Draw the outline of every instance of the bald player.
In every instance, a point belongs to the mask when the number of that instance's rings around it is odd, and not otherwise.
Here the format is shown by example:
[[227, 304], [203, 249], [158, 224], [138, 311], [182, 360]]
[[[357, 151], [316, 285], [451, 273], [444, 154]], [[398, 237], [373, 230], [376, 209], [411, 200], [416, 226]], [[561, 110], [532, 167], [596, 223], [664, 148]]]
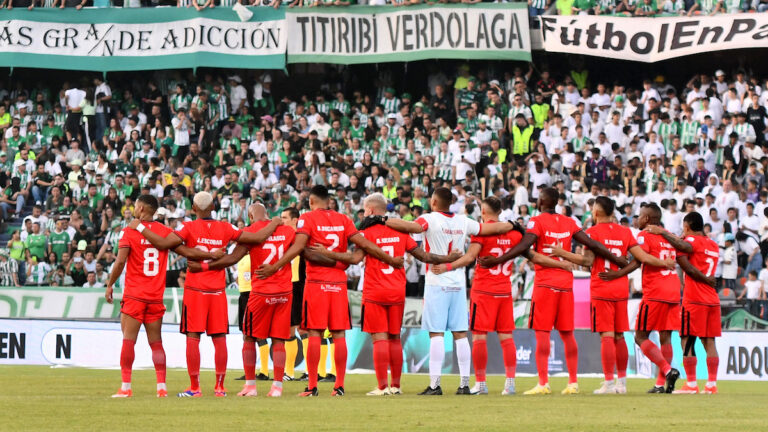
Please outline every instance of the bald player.
[[[601, 355], [605, 379], [600, 388], [594, 391], [595, 394], [626, 394], [626, 372], [629, 356], [624, 334], [629, 328], [627, 305], [629, 296], [629, 282], [626, 276], [608, 282], [598, 275], [607, 270], [615, 270], [614, 265], [597, 256], [589, 250], [585, 250], [583, 255], [572, 253], [556, 246], [551, 246], [554, 255], [565, 259], [583, 267], [591, 267], [591, 277], [590, 286], [592, 331], [599, 333], [601, 340]], [[585, 232], [589, 237], [605, 245], [614, 255], [625, 256], [629, 251], [636, 261], [672, 272], [676, 268], [675, 260], [669, 257], [663, 260], [646, 252], [629, 229], [614, 222], [614, 201], [606, 196], [600, 196], [595, 199], [592, 209], [592, 214], [595, 224]], [[614, 368], [618, 378], [614, 380]]]
[[[574, 320], [573, 273], [560, 269], [535, 265], [534, 285], [529, 323], [529, 327], [535, 330], [537, 343], [536, 360], [539, 382], [534, 388], [524, 393], [528, 395], [543, 394], [551, 394], [548, 378], [548, 366], [550, 350], [550, 334], [553, 327], [558, 330], [565, 347], [566, 363], [569, 375], [569, 383], [561, 394], [578, 394], [579, 390], [577, 378], [578, 348], [573, 334]], [[614, 255], [602, 244], [592, 239], [579, 228], [572, 218], [554, 212], [560, 195], [555, 188], [546, 188], [539, 194], [538, 207], [542, 213], [530, 219], [527, 225], [527, 232], [518, 244], [499, 257], [482, 257], [478, 260], [482, 266], [488, 268], [496, 266], [516, 257], [535, 247], [535, 251], [548, 256], [552, 256], [552, 249], [549, 245], [556, 245], [565, 250], [571, 251], [573, 239], [588, 248], [596, 255], [621, 267], [628, 265], [626, 259]]]
[[[224, 270], [209, 270], [207, 261], [203, 261], [200, 272], [188, 274], [185, 282], [180, 331], [187, 335], [187, 347], [186, 352], [188, 373], [190, 377], [190, 387], [177, 395], [181, 397], [202, 397], [199, 379], [200, 359], [199, 343], [201, 334], [204, 332], [211, 336], [215, 350], [216, 381], [214, 388], [215, 397], [226, 397], [224, 385], [227, 361], [226, 335], [229, 331], [228, 304], [225, 291], [226, 279]], [[245, 232], [235, 229], [229, 222], [213, 220], [210, 215], [214, 208], [213, 196], [207, 192], [198, 192], [193, 198], [193, 210], [197, 219], [185, 223], [181, 230], [175, 231], [170, 235], [163, 237], [149, 230], [142, 231], [142, 235], [156, 247], [162, 249], [175, 248], [183, 243], [187, 248], [208, 251], [226, 249], [230, 241], [248, 244], [258, 244], [264, 242], [282, 222], [280, 218], [275, 218], [258, 232]]]
[[[345, 331], [351, 328], [347, 290], [347, 278], [344, 265], [334, 268], [325, 267], [310, 261], [307, 265], [302, 320], [302, 327], [308, 330], [309, 336], [307, 355], [308, 385], [304, 392], [298, 394], [303, 397], [313, 397], [319, 394], [317, 387], [318, 364], [320, 359], [320, 340], [325, 329], [330, 329], [335, 345], [334, 360], [337, 372], [335, 386], [330, 395], [343, 397], [347, 355]], [[403, 259], [390, 256], [380, 248], [360, 234], [349, 217], [329, 209], [329, 193], [325, 186], [317, 185], [311, 188], [309, 202], [311, 211], [304, 214], [299, 219], [295, 241], [276, 263], [264, 263], [254, 271], [256, 276], [262, 279], [267, 279], [281, 269], [299, 254], [312, 245], [319, 244], [332, 251], [346, 251], [350, 241], [370, 255], [395, 268], [403, 268]]]

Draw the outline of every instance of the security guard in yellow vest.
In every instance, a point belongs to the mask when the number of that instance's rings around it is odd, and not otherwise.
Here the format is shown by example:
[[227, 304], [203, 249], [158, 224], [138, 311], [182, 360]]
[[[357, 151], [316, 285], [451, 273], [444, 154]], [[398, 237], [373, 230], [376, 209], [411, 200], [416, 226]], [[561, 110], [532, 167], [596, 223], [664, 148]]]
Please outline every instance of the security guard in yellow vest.
[[528, 123], [523, 114], [518, 114], [515, 118], [515, 124], [511, 127], [512, 143], [512, 156], [518, 164], [524, 162], [526, 156], [534, 150], [534, 142], [533, 135], [535, 127]]
[[543, 96], [540, 92], [535, 95], [535, 101], [530, 107], [534, 119], [535, 127], [541, 129], [544, 127], [544, 123], [547, 121], [550, 109], [550, 105], [543, 101]]

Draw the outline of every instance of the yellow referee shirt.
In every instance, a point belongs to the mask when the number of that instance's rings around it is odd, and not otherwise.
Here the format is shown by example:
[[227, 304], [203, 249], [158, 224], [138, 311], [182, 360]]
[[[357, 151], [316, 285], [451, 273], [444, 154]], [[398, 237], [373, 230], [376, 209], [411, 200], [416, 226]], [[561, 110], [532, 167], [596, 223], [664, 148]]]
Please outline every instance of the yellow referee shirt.
[[248, 292], [252, 290], [251, 283], [251, 276], [250, 255], [246, 255], [237, 263], [238, 282], [239, 292]]

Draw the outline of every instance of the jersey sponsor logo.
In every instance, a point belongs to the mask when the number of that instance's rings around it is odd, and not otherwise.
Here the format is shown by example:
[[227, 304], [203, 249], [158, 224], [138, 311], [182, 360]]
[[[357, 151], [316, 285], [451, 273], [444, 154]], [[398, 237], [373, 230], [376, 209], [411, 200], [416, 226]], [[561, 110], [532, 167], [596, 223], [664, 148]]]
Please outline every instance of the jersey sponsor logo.
[[572, 233], [568, 232], [560, 232], [562, 233], [547, 231], [544, 236], [549, 237], [557, 239], [565, 239], [570, 237]]
[[686, 238], [686, 241], [691, 242], [693, 242], [695, 240], [694, 237], [690, 236]]
[[532, 220], [527, 223], [527, 229], [533, 229], [535, 225], [535, 221]]
[[345, 230], [344, 226], [319, 226], [318, 225], [317, 230], [323, 232], [342, 232]]
[[639, 245], [643, 245], [645, 242], [645, 238], [643, 236], [639, 236], [637, 239], [637, 241]]
[[265, 304], [270, 305], [274, 305], [287, 303], [289, 298], [285, 297], [267, 297], [265, 300]]
[[297, 224], [297, 228], [303, 228], [304, 224], [304, 220], [299, 220]]
[[339, 285], [327, 284], [321, 284], [320, 289], [325, 292], [340, 292], [343, 286]]

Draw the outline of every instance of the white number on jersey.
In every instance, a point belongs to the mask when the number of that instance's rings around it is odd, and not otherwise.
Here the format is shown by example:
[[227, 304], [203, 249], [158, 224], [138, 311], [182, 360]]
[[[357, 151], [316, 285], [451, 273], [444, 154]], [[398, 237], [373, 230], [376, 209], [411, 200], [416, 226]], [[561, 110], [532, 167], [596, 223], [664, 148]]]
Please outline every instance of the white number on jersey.
[[144, 275], [149, 277], [153, 277], [158, 275], [160, 266], [159, 259], [159, 251], [154, 248], [147, 248], [144, 252], [144, 256], [143, 271]]

